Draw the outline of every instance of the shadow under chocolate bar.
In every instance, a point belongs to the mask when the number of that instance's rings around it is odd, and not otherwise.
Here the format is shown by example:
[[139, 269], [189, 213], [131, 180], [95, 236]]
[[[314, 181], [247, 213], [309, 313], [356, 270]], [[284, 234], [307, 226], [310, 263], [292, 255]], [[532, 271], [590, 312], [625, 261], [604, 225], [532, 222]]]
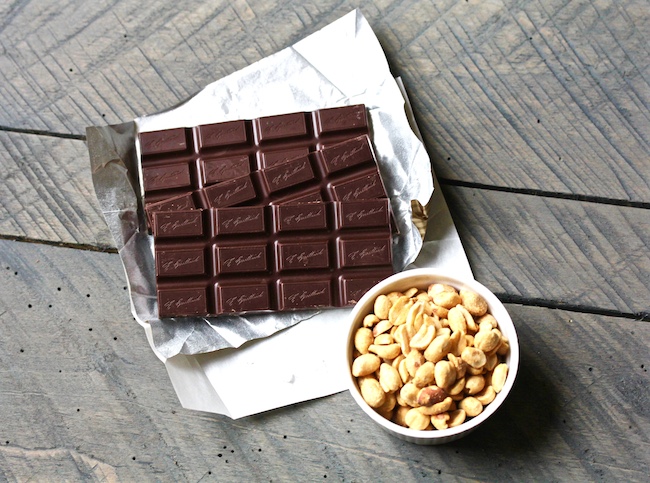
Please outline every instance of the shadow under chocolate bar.
[[300, 112], [259, 118], [251, 120], [240, 120], [193, 127], [139, 133], [142, 174], [142, 187], [146, 205], [187, 194], [209, 185], [229, 180], [277, 164], [353, 137], [370, 133], [364, 104], [317, 110], [313, 112]]
[[159, 317], [202, 316], [275, 310], [281, 311], [325, 307], [341, 307], [353, 304], [372, 286], [393, 273], [389, 200], [383, 199], [343, 202], [322, 202], [282, 205], [239, 207], [154, 213], [156, 273]]

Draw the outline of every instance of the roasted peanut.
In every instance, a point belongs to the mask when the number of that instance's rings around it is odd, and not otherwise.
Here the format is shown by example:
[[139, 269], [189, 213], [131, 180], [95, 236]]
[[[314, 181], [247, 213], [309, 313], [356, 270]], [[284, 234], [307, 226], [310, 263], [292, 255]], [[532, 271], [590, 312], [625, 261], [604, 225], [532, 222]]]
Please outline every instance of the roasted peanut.
[[393, 337], [390, 333], [383, 333], [375, 337], [374, 342], [375, 345], [387, 345], [395, 343], [395, 341]]
[[412, 407], [419, 407], [418, 397], [420, 389], [412, 383], [407, 383], [402, 386], [399, 392], [401, 399], [407, 404]]
[[467, 327], [467, 330], [471, 332], [475, 332], [478, 330], [478, 326], [470, 312], [462, 305], [458, 305], [456, 306], [463, 315], [465, 318], [466, 323]]
[[428, 286], [427, 291], [428, 295], [432, 298], [438, 293], [447, 291], [448, 292], [456, 292], [456, 289], [450, 285], [438, 283], [435, 283]]
[[390, 321], [386, 319], [378, 321], [374, 326], [373, 325], [372, 332], [374, 337], [376, 337], [383, 333], [387, 332], [393, 327], [393, 323]]
[[424, 358], [427, 360], [435, 363], [441, 360], [451, 351], [452, 345], [451, 341], [450, 336], [446, 334], [442, 334], [434, 338], [434, 339], [424, 352]]
[[483, 297], [476, 293], [472, 291], [464, 289], [461, 289], [459, 294], [462, 300], [462, 305], [474, 316], [480, 316], [484, 315], [487, 311], [488, 307], [487, 303]]
[[392, 411], [395, 407], [397, 405], [397, 401], [396, 396], [394, 393], [387, 393], [385, 396], [385, 400], [383, 404], [378, 408], [375, 408], [379, 411], [386, 411], [384, 412]]
[[450, 309], [461, 303], [461, 299], [459, 295], [455, 292], [447, 291], [443, 291], [438, 293], [433, 296], [433, 300], [434, 304], [445, 308]]
[[374, 314], [380, 319], [388, 319], [388, 315], [392, 304], [389, 298], [385, 295], [380, 295], [375, 299], [374, 306]]
[[471, 396], [465, 398], [458, 403], [458, 408], [465, 411], [466, 415], [470, 417], [474, 417], [480, 414], [483, 410], [483, 406], [477, 398]]
[[361, 355], [354, 360], [352, 366], [352, 374], [356, 377], [366, 376], [373, 373], [378, 370], [381, 364], [381, 359], [377, 355], [368, 353]]
[[483, 390], [485, 386], [485, 378], [481, 375], [473, 375], [466, 379], [465, 388], [465, 392], [470, 395], [475, 395]]
[[429, 386], [422, 388], [419, 392], [417, 401], [420, 406], [431, 406], [435, 404], [439, 403], [445, 400], [449, 395], [441, 388], [437, 386]]
[[435, 325], [422, 324], [419, 331], [411, 338], [409, 342], [410, 348], [414, 348], [420, 350], [424, 350], [430, 345], [434, 338], [436, 333], [436, 329]]
[[500, 393], [504, 386], [507, 377], [508, 367], [505, 363], [501, 363], [496, 366], [492, 374], [491, 384], [496, 393]]
[[412, 377], [409, 372], [407, 368], [407, 362], [405, 357], [399, 364], [397, 367], [401, 379], [404, 384], [410, 381]]
[[[389, 311], [388, 318], [395, 325], [399, 325], [406, 321], [406, 316], [413, 302], [409, 297], [401, 296], [394, 302]], [[400, 320], [400, 323], [397, 322]]]
[[454, 396], [461, 395], [465, 388], [466, 381], [467, 380], [463, 377], [457, 379], [453, 385], [448, 389], [448, 393], [450, 396]]
[[394, 412], [392, 421], [400, 426], [407, 427], [406, 420], [406, 415], [412, 408], [408, 406], [398, 405]]
[[371, 407], [376, 408], [380, 407], [385, 401], [385, 394], [380, 385], [378, 380], [371, 376], [366, 376], [358, 378], [359, 387], [362, 397], [367, 404]]
[[449, 323], [449, 326], [453, 332], [458, 332], [467, 333], [467, 324], [466, 319], [463, 313], [460, 308], [457, 306], [450, 309], [449, 310], [447, 318]]
[[356, 331], [354, 341], [355, 348], [362, 354], [367, 354], [369, 346], [373, 343], [373, 337], [372, 332], [369, 328], [361, 327]]
[[392, 393], [400, 389], [402, 385], [402, 381], [398, 371], [391, 365], [387, 363], [382, 363], [379, 368], [379, 382], [384, 392], [388, 393]]
[[501, 332], [497, 329], [491, 329], [487, 330], [479, 330], [476, 334], [474, 338], [474, 343], [475, 347], [481, 350], [486, 353], [498, 348], [501, 340]]
[[396, 343], [386, 345], [381, 345], [373, 344], [368, 348], [369, 352], [374, 353], [383, 359], [387, 359], [392, 360], [400, 354], [401, 350], [400, 345]]
[[451, 397], [447, 397], [442, 401], [438, 403], [428, 406], [421, 406], [417, 408], [422, 413], [430, 416], [448, 411], [453, 405], [453, 401]]
[[434, 381], [435, 377], [435, 367], [434, 363], [428, 361], [423, 364], [417, 369], [412, 381], [416, 386], [422, 388], [429, 385]]
[[407, 412], [405, 416], [405, 420], [406, 424], [410, 429], [421, 430], [426, 429], [431, 421], [431, 419], [414, 408]]
[[444, 389], [448, 388], [453, 385], [456, 380], [456, 371], [454, 367], [448, 360], [443, 360], [435, 364], [435, 369], [434, 371], [436, 384], [440, 387]]
[[406, 368], [411, 377], [414, 377], [418, 368], [426, 362], [424, 356], [420, 352], [413, 348], [406, 357], [406, 363], [405, 361]]
[[485, 387], [482, 391], [475, 395], [476, 399], [484, 406], [485, 406], [494, 400], [496, 396], [496, 393], [493, 387], [490, 385]]
[[448, 428], [448, 423], [450, 416], [448, 412], [443, 413], [431, 416], [431, 422], [436, 429], [442, 430]]
[[466, 418], [466, 414], [464, 410], [460, 409], [449, 412], [450, 417], [447, 423], [449, 427], [454, 427], [458, 426], [464, 422]]
[[474, 347], [466, 347], [461, 354], [461, 359], [465, 362], [471, 367], [476, 369], [480, 369], [486, 364], [487, 360], [484, 352]]
[[411, 298], [415, 296], [419, 291], [419, 289], [415, 287], [412, 287], [404, 292], [404, 296]]
[[374, 326], [380, 320], [377, 316], [373, 314], [369, 314], [364, 317], [363, 323], [363, 327], [367, 327], [370, 328]]

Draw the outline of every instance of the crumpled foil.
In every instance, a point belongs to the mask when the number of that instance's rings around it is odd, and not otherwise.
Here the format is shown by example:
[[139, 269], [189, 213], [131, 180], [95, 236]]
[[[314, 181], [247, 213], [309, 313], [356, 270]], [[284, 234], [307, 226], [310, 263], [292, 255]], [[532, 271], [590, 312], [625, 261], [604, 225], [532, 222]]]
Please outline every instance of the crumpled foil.
[[[87, 127], [87, 138], [93, 182], [99, 203], [124, 265], [133, 313], [137, 321], [151, 331], [154, 350], [163, 359], [180, 354], [191, 355], [238, 347], [248, 341], [263, 338], [316, 316], [328, 316], [328, 309], [209, 317], [158, 319], [157, 312], [153, 248], [153, 240], [147, 231], [142, 199], [136, 138], [138, 132], [204, 124], [361, 103], [367, 107], [371, 128], [371, 138], [399, 232], [393, 239], [394, 269], [400, 272], [417, 257], [422, 246], [423, 215], [417, 226], [413, 221], [412, 200], [416, 206], [426, 206], [433, 192], [433, 180], [429, 157], [410, 124], [408, 105], [399, 84], [392, 75], [380, 46], [360, 12], [355, 11], [336, 22], [356, 22], [347, 31], [353, 38], [336, 36], [338, 44], [324, 44], [319, 38], [328, 33], [329, 26], [294, 45], [209, 85], [194, 97], [170, 110], [123, 124]], [[342, 312], [331, 310], [331, 316], [339, 318]]]

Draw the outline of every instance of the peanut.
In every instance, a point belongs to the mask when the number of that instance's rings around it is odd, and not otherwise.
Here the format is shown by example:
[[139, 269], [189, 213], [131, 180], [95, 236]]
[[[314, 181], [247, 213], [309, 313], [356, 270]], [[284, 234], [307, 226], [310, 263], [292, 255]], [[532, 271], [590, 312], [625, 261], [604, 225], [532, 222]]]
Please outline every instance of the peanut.
[[392, 304], [386, 295], [380, 295], [375, 299], [374, 306], [374, 314], [380, 319], [388, 319], [388, 315]]
[[501, 335], [499, 329], [491, 329], [487, 330], [479, 330], [475, 336], [474, 341], [474, 346], [486, 353], [498, 348], [500, 344], [501, 340]]
[[460, 304], [462, 301], [458, 293], [454, 292], [447, 291], [443, 291], [434, 295], [433, 300], [434, 304], [445, 308], [450, 309], [455, 306]]
[[481, 413], [483, 409], [483, 405], [479, 401], [479, 400], [474, 397], [470, 396], [465, 398], [458, 403], [459, 409], [464, 410], [467, 416], [471, 417], [475, 417]]
[[402, 386], [399, 392], [401, 399], [407, 404], [412, 407], [418, 407], [419, 405], [418, 401], [419, 391], [420, 391], [418, 387], [411, 383], [407, 383]]
[[380, 319], [374, 314], [370, 314], [366, 315], [363, 321], [363, 326], [366, 327], [373, 327], [376, 323], [380, 321]]
[[435, 366], [433, 362], [427, 361], [419, 367], [416, 371], [412, 381], [416, 386], [422, 388], [429, 385], [434, 381], [435, 377]]
[[369, 346], [373, 343], [373, 338], [372, 331], [368, 328], [362, 327], [357, 330], [355, 334], [354, 343], [356, 349], [362, 354], [367, 354]]
[[425, 291], [414, 286], [402, 293], [397, 291], [376, 297], [373, 306], [373, 313], [366, 315], [354, 335], [352, 374], [356, 377], [362, 398], [382, 416], [400, 425], [416, 430], [439, 430], [457, 426], [481, 413], [484, 407], [492, 402], [505, 385], [509, 369], [504, 360], [510, 349], [509, 341], [500, 331], [496, 320], [489, 312], [486, 300], [478, 294], [464, 289], [459, 291], [447, 284], [430, 284]]
[[476, 399], [484, 406], [488, 405], [488, 404], [494, 400], [496, 396], [496, 392], [493, 387], [490, 385], [485, 387], [482, 391], [475, 395]]
[[465, 392], [470, 395], [475, 395], [483, 390], [485, 386], [485, 378], [481, 375], [473, 375], [466, 379], [465, 388]]
[[461, 298], [463, 306], [474, 316], [480, 316], [484, 315], [487, 311], [488, 307], [487, 302], [478, 294], [469, 290], [461, 289], [459, 294]]
[[453, 385], [456, 380], [456, 372], [451, 362], [444, 360], [435, 364], [435, 380], [437, 385], [445, 389]]
[[450, 417], [447, 423], [449, 427], [455, 427], [461, 424], [465, 421], [466, 418], [466, 414], [464, 410], [460, 409], [456, 410], [449, 413]]
[[390, 333], [383, 333], [374, 338], [374, 344], [377, 345], [389, 345], [394, 343], [395, 341], [393, 337]]
[[450, 336], [446, 334], [441, 335], [436, 337], [426, 349], [424, 352], [424, 358], [427, 360], [435, 363], [441, 360], [451, 351], [452, 345], [451, 341]]
[[407, 426], [412, 429], [421, 430], [425, 430], [429, 425], [431, 419], [414, 408], [407, 412], [405, 416], [405, 421]]
[[377, 322], [372, 329], [372, 333], [374, 337], [376, 337], [388, 331], [393, 327], [393, 323], [390, 321], [386, 319]]
[[379, 368], [379, 382], [384, 392], [388, 393], [392, 393], [400, 389], [402, 385], [402, 381], [400, 376], [398, 370], [391, 365], [387, 363], [382, 363]]
[[448, 411], [452, 407], [453, 401], [451, 397], [446, 397], [443, 401], [434, 404], [430, 406], [421, 406], [417, 408], [421, 413], [425, 414], [430, 416], [442, 413]]
[[352, 372], [355, 377], [367, 376], [373, 373], [378, 370], [381, 364], [381, 359], [377, 355], [368, 353], [362, 355], [358, 357], [353, 361], [352, 368]]
[[371, 376], [366, 376], [358, 378], [359, 387], [362, 397], [367, 404], [371, 407], [376, 408], [380, 407], [385, 401], [386, 396], [380, 385], [378, 380]]
[[483, 367], [487, 362], [487, 358], [484, 352], [474, 347], [466, 347], [461, 354], [462, 360], [468, 364], [471, 368], [479, 369]]
[[450, 417], [449, 413], [443, 413], [431, 416], [431, 422], [435, 428], [440, 430], [449, 428], [448, 427], [448, 422], [450, 418]]
[[433, 340], [436, 333], [436, 329], [435, 325], [422, 324], [419, 331], [410, 339], [410, 348], [414, 348], [419, 350], [423, 350], [427, 348]]
[[507, 365], [504, 363], [500, 363], [502, 364], [497, 365], [494, 370], [492, 374], [492, 386], [497, 394], [502, 390], [506, 380], [508, 369]]
[[420, 406], [431, 406], [435, 404], [439, 403], [443, 401], [447, 398], [447, 393], [442, 389], [436, 386], [427, 386], [429, 387], [422, 388], [419, 392], [417, 401]]
[[398, 356], [401, 352], [400, 344], [394, 343], [393, 344], [383, 345], [373, 344], [368, 348], [369, 352], [374, 353], [383, 359], [387, 359], [391, 360]]

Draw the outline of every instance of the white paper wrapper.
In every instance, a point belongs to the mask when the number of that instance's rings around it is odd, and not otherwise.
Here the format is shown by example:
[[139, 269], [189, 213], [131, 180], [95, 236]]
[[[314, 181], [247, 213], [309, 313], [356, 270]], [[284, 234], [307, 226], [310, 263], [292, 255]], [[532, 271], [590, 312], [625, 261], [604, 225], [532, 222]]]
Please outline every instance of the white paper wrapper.
[[[401, 86], [392, 76], [382, 49], [370, 26], [359, 11], [354, 11], [294, 45], [210, 85], [185, 103], [169, 111], [135, 120], [135, 124], [87, 128], [93, 178], [99, 202], [116, 241], [129, 283], [132, 309], [137, 320], [144, 327], [153, 350], [165, 364], [183, 407], [224, 414], [236, 418], [341, 391], [345, 387], [340, 346], [345, 339], [347, 309], [314, 311], [161, 321], [156, 316], [152, 239], [146, 232], [142, 206], [134, 139], [136, 131], [149, 131], [270, 115], [362, 103], [367, 106], [371, 124], [372, 140], [400, 233], [394, 240], [393, 253], [396, 270], [402, 270], [420, 254], [417, 265], [437, 266], [452, 265], [458, 270], [469, 272], [469, 266], [441, 193], [435, 192], [429, 224], [430, 233], [423, 246], [421, 235], [411, 221], [411, 199], [427, 205], [434, 191], [429, 158], [418, 136]], [[243, 380], [255, 380], [268, 385], [267, 390], [257, 385], [254, 391], [266, 394], [265, 398], [254, 397], [253, 389], [239, 384]]]

